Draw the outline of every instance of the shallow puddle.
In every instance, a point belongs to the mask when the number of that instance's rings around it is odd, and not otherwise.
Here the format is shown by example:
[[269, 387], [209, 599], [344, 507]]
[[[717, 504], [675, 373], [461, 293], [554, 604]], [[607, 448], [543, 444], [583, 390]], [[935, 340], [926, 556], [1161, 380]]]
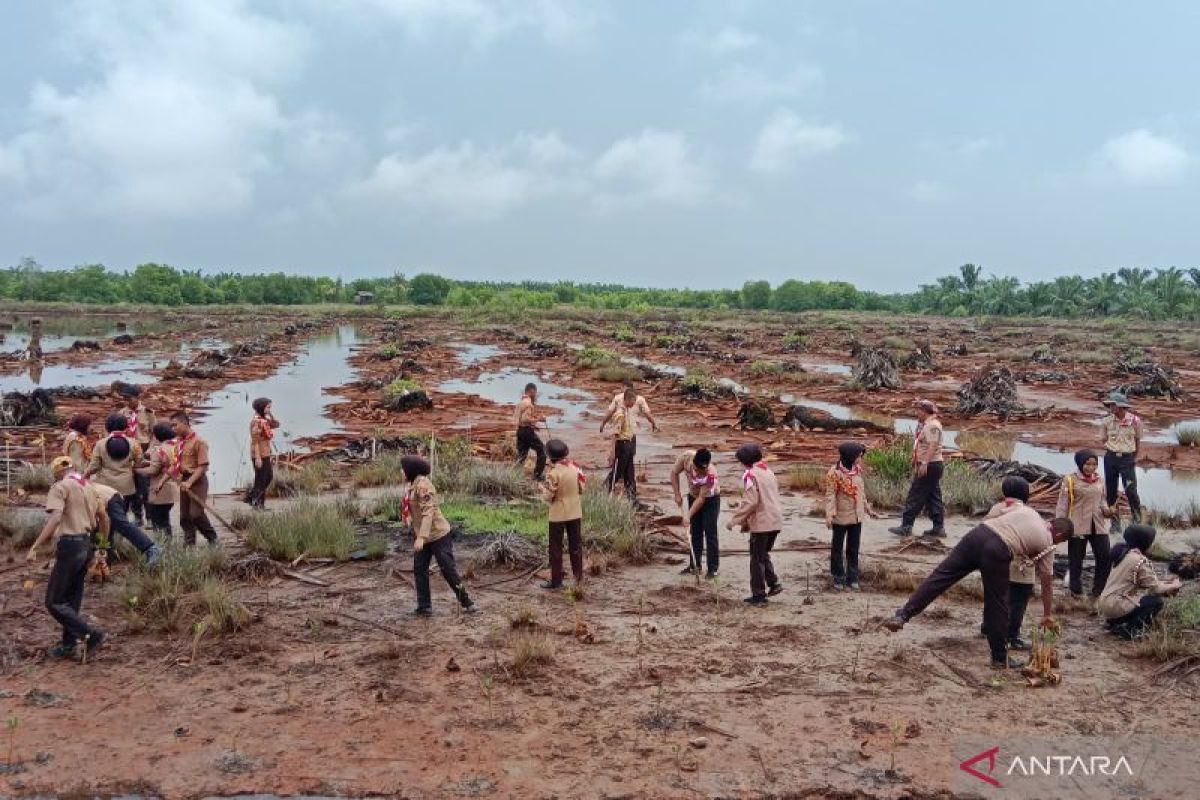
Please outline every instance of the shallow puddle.
[[459, 363], [464, 366], [471, 366], [502, 355], [505, 351], [500, 347], [489, 344], [454, 342], [450, 345], [459, 351], [457, 358]]
[[150, 359], [118, 359], [90, 365], [44, 364], [30, 361], [20, 372], [0, 375], [0, 392], [14, 391], [27, 392], [40, 387], [49, 388], [64, 386], [100, 386], [117, 380], [138, 384], [155, 383], [158, 379], [146, 371], [155, 367], [155, 362]]
[[538, 404], [561, 410], [561, 414], [553, 418], [550, 423], [552, 427], [556, 422], [571, 423], [582, 419], [587, 409], [595, 400], [595, 396], [578, 388], [555, 384], [546, 380], [539, 373], [513, 368], [505, 368], [499, 371], [483, 373], [474, 380], [452, 379], [437, 385], [436, 391], [444, 393], [458, 393], [474, 395], [501, 405], [516, 405], [523, 393], [527, 383], [535, 383], [538, 388]]
[[253, 474], [249, 456], [249, 425], [253, 412], [250, 404], [258, 397], [269, 397], [273, 402], [273, 412], [281, 425], [276, 434], [275, 444], [278, 451], [305, 451], [303, 447], [295, 444], [296, 439], [323, 435], [340, 429], [338, 424], [324, 414], [330, 400], [321, 389], [341, 385], [354, 380], [356, 371], [347, 361], [352, 347], [362, 341], [355, 326], [340, 326], [335, 333], [309, 340], [296, 359], [283, 365], [272, 375], [263, 379], [232, 384], [209, 396], [198, 409], [206, 414], [197, 424], [197, 430], [210, 446], [209, 482], [212, 492], [228, 492], [249, 482]]
[[852, 370], [850, 366], [844, 364], [817, 362], [811, 362], [801, 361], [800, 366], [807, 371], [838, 375], [850, 375]]

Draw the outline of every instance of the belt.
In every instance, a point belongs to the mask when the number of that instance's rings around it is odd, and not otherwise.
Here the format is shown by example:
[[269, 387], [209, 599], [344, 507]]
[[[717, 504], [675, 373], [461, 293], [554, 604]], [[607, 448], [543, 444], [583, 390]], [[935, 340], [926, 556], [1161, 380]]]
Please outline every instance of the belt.
[[67, 540], [86, 539], [90, 541], [93, 535], [89, 533], [81, 533], [79, 534], [63, 534], [59, 536], [59, 540]]

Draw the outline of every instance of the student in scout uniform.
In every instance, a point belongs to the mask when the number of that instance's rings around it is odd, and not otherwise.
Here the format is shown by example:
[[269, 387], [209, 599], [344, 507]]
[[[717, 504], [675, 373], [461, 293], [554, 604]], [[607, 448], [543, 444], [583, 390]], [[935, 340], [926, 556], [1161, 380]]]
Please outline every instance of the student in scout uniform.
[[417, 607], [412, 613], [418, 616], [427, 616], [432, 614], [429, 568], [432, 561], [436, 561], [440, 571], [465, 612], [472, 613], [476, 609], [457, 570], [452, 545], [452, 528], [441, 511], [435, 487], [429, 477], [431, 471], [429, 462], [423, 458], [409, 455], [401, 458], [401, 469], [408, 485], [403, 501], [403, 521], [411, 527], [414, 537], [414, 578], [417, 594]]
[[923, 535], [940, 538], [945, 537], [944, 520], [944, 506], [941, 488], [941, 482], [944, 470], [942, 445], [943, 439], [943, 427], [938, 415], [938, 407], [931, 401], [922, 399], [915, 402], [918, 424], [914, 437], [914, 446], [912, 460], [914, 475], [902, 514], [902, 522], [900, 526], [888, 529], [893, 534], [907, 536], [912, 535], [914, 522], [923, 509], [927, 509], [933, 527]]
[[[119, 534], [129, 541], [145, 558], [148, 565], [155, 565], [162, 556], [161, 548], [150, 539], [139, 526], [129, 519], [125, 500], [115, 488], [92, 480], [87, 488], [96, 496], [98, 513], [103, 519], [110, 552], [116, 544], [112, 534]], [[116, 440], [119, 445], [128, 446], [127, 442]]]
[[777, 478], [764, 461], [761, 448], [757, 444], [749, 443], [737, 448], [736, 457], [745, 469], [742, 478], [744, 493], [726, 526], [728, 531], [737, 526], [750, 535], [750, 573], [751, 595], [744, 601], [756, 607], [768, 604], [768, 596], [776, 596], [784, 589], [774, 570], [770, 554], [782, 526], [782, 513]]
[[1133, 639], [1142, 634], [1165, 605], [1162, 597], [1176, 593], [1182, 585], [1177, 577], [1166, 581], [1159, 581], [1147, 555], [1156, 536], [1156, 531], [1152, 526], [1135, 523], [1127, 527], [1123, 534], [1123, 541], [1112, 550], [1113, 571], [1098, 603], [1098, 609], [1105, 618], [1108, 631], [1127, 639]]
[[[142, 403], [142, 390], [136, 385], [126, 385], [122, 390], [127, 404], [124, 413], [127, 419], [126, 435], [132, 441], [137, 443], [143, 453], [148, 450], [152, 437], [152, 429], [156, 422], [155, 414]], [[148, 499], [149, 483], [145, 477], [135, 473], [136, 495], [130, 506], [140, 525], [144, 525], [144, 509]]]
[[544, 474], [546, 455], [544, 444], [537, 434], [536, 427], [540, 420], [536, 406], [537, 388], [534, 383], [527, 383], [523, 395], [517, 406], [515, 415], [517, 452], [517, 463], [523, 466], [531, 449], [536, 455], [536, 463], [533, 477], [535, 481], [541, 481]]
[[191, 427], [189, 417], [185, 412], [179, 411], [172, 415], [172, 423], [178, 445], [180, 480], [179, 514], [184, 544], [190, 546], [196, 544], [196, 531], [200, 532], [211, 546], [218, 543], [217, 534], [206, 514], [206, 506], [208, 491], [207, 471], [209, 464], [209, 447], [206, 441], [200, 438]]
[[1107, 502], [1115, 517], [1119, 483], [1123, 483], [1133, 522], [1141, 522], [1141, 506], [1137, 488], [1137, 458], [1143, 433], [1143, 423], [1140, 417], [1133, 412], [1125, 394], [1114, 391], [1105, 404], [1111, 412], [1101, 421], [1105, 451], [1103, 467]]
[[147, 516], [154, 530], [160, 536], [168, 540], [172, 535], [170, 513], [172, 508], [180, 499], [179, 481], [181, 477], [181, 467], [174, 429], [170, 423], [157, 423], [152, 430], [154, 442], [147, 454], [147, 465], [137, 471], [150, 482], [148, 502], [146, 509]]
[[[906, 603], [894, 616], [883, 623], [888, 630], [897, 631], [938, 597], [973, 571], [980, 571], [984, 592], [984, 627], [991, 652], [991, 666], [998, 668], [1025, 666], [1026, 661], [1007, 654], [1007, 641], [1010, 621], [1008, 598], [1012, 560], [1021, 559], [1035, 566], [1041, 586], [1043, 609], [1042, 627], [1053, 626], [1053, 555], [1056, 544], [1066, 539], [1074, 529], [1069, 519], [1059, 518], [1048, 525], [1034, 509], [1022, 504], [977, 526], [959, 541], [945, 558], [922, 583]], [[1013, 498], [1028, 497], [1028, 482], [1018, 477], [1008, 477], [1003, 484], [1004, 496]]]
[[[696, 450], [687, 450], [677, 458], [672, 468], [670, 480], [676, 503], [681, 507], [683, 524], [690, 526], [691, 548], [688, 567], [681, 574], [692, 574], [700, 569], [699, 561], [706, 548], [707, 578], [716, 578], [719, 566], [719, 535], [718, 524], [720, 509], [720, 492], [717, 474], [711, 463], [712, 455], [709, 450], [703, 448]], [[688, 485], [687, 504], [685, 507], [679, 485], [680, 475], [685, 475]]]
[[68, 431], [63, 442], [62, 454], [71, 460], [72, 469], [81, 474], [85, 472], [92, 457], [93, 449], [93, 444], [90, 438], [90, 429], [93, 421], [91, 416], [81, 413], [75, 413], [68, 422]]
[[86, 471], [86, 476], [115, 489], [123, 498], [128, 510], [137, 503], [137, 489], [134, 477], [134, 468], [140, 464], [142, 457], [141, 447], [127, 435], [128, 419], [120, 414], [110, 414], [105, 421], [107, 435], [97, 443]]
[[[1007, 643], [1009, 650], [1031, 650], [1031, 642], [1020, 635], [1026, 609], [1034, 589], [1034, 565], [1030, 560], [1014, 557], [1010, 565], [1008, 592], [1009, 614], [1008, 612]], [[1028, 499], [1028, 485], [1015, 482], [1006, 482], [1005, 499], [993, 505], [985, 517], [985, 522], [1017, 508], [1024, 507]], [[986, 617], [979, 627], [981, 635], [987, 636]]]
[[629, 410], [636, 404], [636, 393], [631, 389], [626, 389], [624, 396], [624, 400], [612, 414], [616, 432], [614, 444], [614, 465], [608, 482], [611, 489], [615, 488], [618, 482], [623, 483], [627, 497], [632, 502], [636, 501], [637, 495], [635, 460], [636, 448], [636, 436], [635, 415]]
[[548, 551], [551, 574], [550, 580], [541, 584], [542, 589], [560, 589], [563, 581], [563, 540], [565, 535], [575, 585], [582, 584], [584, 577], [584, 565], [582, 531], [582, 493], [585, 482], [585, 474], [579, 466], [569, 458], [569, 449], [565, 442], [552, 438], [546, 445], [551, 465], [542, 488], [543, 497], [549, 504], [549, 532]]
[[867, 516], [878, 517], [867, 500], [862, 461], [862, 457], [867, 448], [859, 442], [847, 441], [838, 446], [838, 461], [827, 471], [826, 480], [825, 513], [826, 527], [832, 530], [830, 569], [834, 591], [846, 588], [859, 591], [859, 553], [863, 521]]
[[271, 410], [272, 402], [269, 398], [257, 398], [251, 403], [255, 414], [250, 421], [250, 450], [254, 472], [254, 484], [245, 499], [253, 508], [264, 509], [267, 492], [273, 480], [273, 436], [280, 423], [274, 418]]
[[48, 651], [52, 657], [70, 658], [75, 655], [77, 644], [81, 639], [89, 652], [103, 645], [105, 634], [99, 628], [89, 625], [80, 613], [88, 571], [95, 554], [92, 533], [97, 526], [98, 504], [96, 497], [88, 488], [90, 482], [72, 467], [70, 458], [60, 455], [51, 462], [51, 470], [55, 480], [47, 495], [46, 509], [50, 516], [27, 555], [27, 562], [35, 563], [39, 549], [57, 537], [54, 561], [48, 581], [45, 602], [47, 610], [62, 627], [62, 641]]
[[1085, 448], [1076, 452], [1073, 457], [1079, 471], [1063, 477], [1056, 509], [1056, 517], [1069, 517], [1074, 525], [1074, 534], [1068, 541], [1070, 592], [1076, 596], [1082, 595], [1082, 565], [1089, 543], [1096, 563], [1090, 596], [1097, 598], [1101, 595], [1110, 571], [1109, 516], [1113, 513], [1105, 503], [1105, 491], [1098, 474], [1098, 456]]

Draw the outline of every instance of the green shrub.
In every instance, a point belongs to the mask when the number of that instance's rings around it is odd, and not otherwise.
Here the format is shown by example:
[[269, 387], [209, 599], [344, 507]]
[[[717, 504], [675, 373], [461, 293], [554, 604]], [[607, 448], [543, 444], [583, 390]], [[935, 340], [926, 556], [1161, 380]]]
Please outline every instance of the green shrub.
[[610, 493], [599, 483], [589, 483], [583, 494], [583, 538], [588, 548], [618, 555], [635, 564], [649, 563], [654, 551], [638, 522], [635, 509], [623, 495]]
[[1181, 445], [1194, 447], [1200, 445], [1200, 425], [1191, 424], [1180, 425], [1175, 428], [1175, 435], [1178, 443]]
[[377, 455], [373, 460], [356, 466], [351, 475], [351, 482], [353, 486], [362, 488], [392, 485], [401, 483], [403, 479], [400, 463], [402, 455], [397, 453], [388, 452]]
[[312, 459], [297, 467], [281, 464], [275, 470], [270, 492], [272, 497], [292, 497], [304, 494], [315, 494], [331, 487], [331, 467], [328, 461], [321, 459]]
[[278, 560], [293, 560], [302, 554], [312, 557], [330, 557], [344, 561], [355, 548], [356, 539], [354, 526], [345, 514], [345, 509], [333, 503], [319, 501], [313, 498], [301, 498], [285, 509], [269, 514], [256, 515], [246, 533], [245, 540], [248, 546]]
[[1137, 655], [1161, 661], [1167, 661], [1186, 656], [1200, 656], [1200, 596], [1167, 598], [1164, 608], [1145, 635], [1138, 640], [1136, 649]]
[[752, 376], [759, 377], [771, 375], [779, 375], [787, 371], [788, 366], [781, 362], [762, 360], [756, 360], [749, 365], [749, 372]]
[[610, 350], [596, 346], [588, 345], [581, 350], [576, 356], [575, 362], [578, 367], [585, 368], [595, 368], [611, 366], [619, 364], [620, 358], [617, 354]]
[[512, 464], [502, 464], [477, 461], [468, 468], [468, 482], [469, 492], [476, 497], [514, 499], [530, 497], [531, 485], [520, 468]]
[[908, 482], [911, 476], [912, 452], [912, 436], [898, 436], [889, 446], [871, 449], [862, 457], [868, 473], [878, 480], [893, 482], [899, 481]]
[[396, 378], [383, 389], [384, 400], [393, 400], [413, 392], [422, 391], [422, 387], [419, 383], [407, 378]]
[[401, 354], [399, 350], [394, 344], [385, 344], [376, 351], [375, 355], [378, 360], [392, 360], [396, 358]]
[[151, 568], [138, 560], [133, 563], [115, 589], [123, 601], [135, 626], [162, 631], [193, 630], [197, 624], [203, 624], [214, 633], [236, 630], [249, 620], [250, 614], [236, 598], [232, 588], [222, 577], [228, 564], [226, 552], [221, 548], [202, 547], [184, 547], [168, 541], [159, 563]]
[[625, 364], [617, 364], [599, 368], [595, 374], [596, 378], [601, 381], [619, 383], [631, 382], [636, 381], [641, 378], [642, 374], [640, 370], [633, 366]]
[[1002, 481], [984, 476], [972, 465], [959, 459], [947, 461], [942, 481], [942, 491], [947, 510], [956, 513], [979, 515], [985, 513], [1001, 496], [1000, 485]]

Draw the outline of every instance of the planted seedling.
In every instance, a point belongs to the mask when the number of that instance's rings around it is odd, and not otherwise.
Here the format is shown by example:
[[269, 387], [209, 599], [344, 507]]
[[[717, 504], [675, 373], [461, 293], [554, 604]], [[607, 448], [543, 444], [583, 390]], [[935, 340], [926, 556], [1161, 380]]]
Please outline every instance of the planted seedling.
[[11, 715], [7, 720], [6, 726], [9, 736], [7, 762], [11, 767], [17, 763], [14, 759], [15, 745], [15, 737], [19, 724], [19, 720], [15, 715]]

